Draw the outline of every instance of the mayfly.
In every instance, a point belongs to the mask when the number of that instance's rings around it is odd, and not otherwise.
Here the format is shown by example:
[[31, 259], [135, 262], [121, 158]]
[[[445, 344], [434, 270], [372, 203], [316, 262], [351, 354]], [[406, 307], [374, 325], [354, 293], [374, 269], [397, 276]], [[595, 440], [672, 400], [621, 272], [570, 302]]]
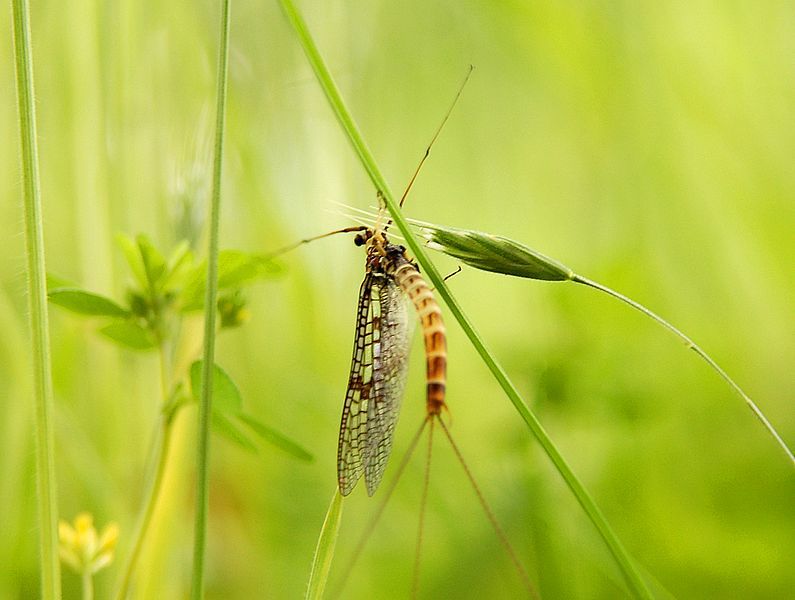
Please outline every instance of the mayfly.
[[[430, 287], [419, 271], [419, 267], [408, 255], [404, 246], [392, 243], [387, 236], [391, 221], [386, 215], [384, 197], [379, 189], [379, 210], [372, 225], [351, 226], [299, 241], [272, 254], [276, 256], [306, 243], [341, 233], [356, 233], [354, 243], [366, 249], [365, 275], [359, 291], [351, 365], [345, 395], [337, 447], [337, 484], [341, 496], [349, 495], [363, 475], [368, 495], [372, 496], [379, 487], [390, 455], [407, 373], [409, 345], [408, 313], [404, 295], [414, 307], [418, 316], [424, 341], [426, 369], [426, 415], [380, 505], [358, 545], [350, 566], [350, 570], [379, 518], [423, 432], [429, 424], [428, 450], [412, 589], [415, 596], [418, 588], [419, 562], [432, 444], [433, 425], [437, 421], [448, 439], [501, 543], [505, 548], [530, 595], [535, 596], [531, 582], [480, 490], [441, 416], [447, 408], [445, 402], [447, 355], [446, 332], [441, 310]], [[399, 202], [402, 206], [435, 142], [453, 110], [472, 72], [471, 66], [450, 107], [427, 147]]]
[[359, 293], [352, 360], [341, 420], [337, 458], [339, 491], [343, 495], [348, 495], [363, 474], [369, 496], [374, 494], [382, 478], [390, 453], [406, 375], [409, 338], [406, 309], [402, 294], [407, 296], [417, 312], [421, 325], [426, 357], [426, 409], [429, 416], [439, 415], [445, 406], [446, 366], [446, 335], [441, 310], [424, 278], [420, 275], [417, 265], [409, 258], [404, 247], [389, 242], [385, 226], [379, 225], [383, 218], [381, 213], [375, 227], [365, 229], [356, 235], [355, 244], [366, 247], [365, 277]]
[[[446, 370], [446, 335], [441, 310], [430, 288], [403, 246], [390, 242], [387, 233], [391, 220], [387, 219], [382, 195], [379, 189], [380, 208], [373, 226], [352, 226], [303, 240], [275, 252], [274, 256], [315, 240], [342, 233], [356, 233], [355, 244], [366, 248], [365, 275], [359, 291], [352, 358], [342, 414], [337, 451], [337, 476], [339, 491], [344, 497], [351, 493], [359, 479], [364, 476], [368, 495], [372, 496], [378, 488], [390, 455], [407, 373], [409, 346], [408, 317], [403, 295], [413, 304], [418, 316], [424, 340], [426, 360], [426, 421], [440, 415], [445, 408]], [[471, 66], [449, 109], [435, 133], [400, 200], [402, 206], [435, 141], [449, 117], [472, 71]]]

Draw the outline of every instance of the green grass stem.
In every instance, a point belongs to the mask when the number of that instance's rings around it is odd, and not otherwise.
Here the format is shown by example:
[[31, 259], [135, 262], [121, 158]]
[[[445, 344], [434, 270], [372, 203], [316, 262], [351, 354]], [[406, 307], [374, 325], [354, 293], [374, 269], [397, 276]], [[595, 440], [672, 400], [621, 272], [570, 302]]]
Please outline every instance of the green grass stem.
[[35, 398], [36, 472], [39, 533], [38, 538], [41, 580], [41, 595], [44, 600], [55, 600], [61, 597], [57, 526], [58, 521], [57, 490], [54, 462], [54, 435], [53, 422], [54, 406], [52, 386], [43, 230], [38, 163], [35, 105], [28, 0], [12, 0], [13, 16], [13, 33], [22, 165], [28, 292]]
[[210, 433], [212, 409], [212, 384], [216, 327], [216, 306], [218, 279], [219, 230], [225, 121], [231, 0], [221, 0], [220, 35], [217, 66], [217, 86], [214, 152], [208, 240], [207, 271], [205, 299], [205, 312], [203, 348], [202, 389], [199, 413], [197, 444], [197, 471], [193, 566], [191, 596], [193, 600], [201, 600], [204, 596], [204, 573], [207, 521], [209, 509], [209, 469]]
[[527, 424], [604, 540], [622, 572], [632, 594], [639, 598], [651, 598], [652, 595], [625, 549], [584, 487], [579, 481], [537, 419], [532, 413], [505, 371], [496, 359], [448, 289], [442, 277], [411, 230], [381, 172], [347, 108], [335, 83], [299, 12], [290, 0], [279, 0], [288, 19], [294, 28], [317, 78], [327, 98], [355, 151], [376, 188], [383, 195], [386, 206], [409, 247], [473, 345], [519, 413]]

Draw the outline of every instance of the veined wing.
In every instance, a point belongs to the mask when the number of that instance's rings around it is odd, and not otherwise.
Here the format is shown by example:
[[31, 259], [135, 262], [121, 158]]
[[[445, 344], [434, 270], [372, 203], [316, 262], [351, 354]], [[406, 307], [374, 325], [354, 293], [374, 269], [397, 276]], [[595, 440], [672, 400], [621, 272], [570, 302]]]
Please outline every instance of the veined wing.
[[348, 495], [364, 473], [369, 496], [373, 494], [379, 485], [390, 453], [407, 371], [408, 340], [406, 307], [400, 289], [391, 277], [382, 273], [371, 272], [366, 274], [360, 290], [352, 362], [343, 410], [338, 446], [338, 481], [341, 494]]

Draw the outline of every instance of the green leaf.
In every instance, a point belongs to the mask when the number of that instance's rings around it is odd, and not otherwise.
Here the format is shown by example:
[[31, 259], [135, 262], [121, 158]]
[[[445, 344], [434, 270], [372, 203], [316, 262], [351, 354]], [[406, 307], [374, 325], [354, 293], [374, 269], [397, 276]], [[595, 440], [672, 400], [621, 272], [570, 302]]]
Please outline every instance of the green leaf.
[[182, 276], [183, 278], [190, 268], [193, 262], [193, 254], [190, 249], [189, 245], [186, 241], [182, 241], [173, 251], [168, 260], [161, 284], [162, 288], [165, 289], [179, 281]]
[[148, 280], [145, 267], [138, 246], [135, 241], [128, 236], [120, 233], [116, 235], [116, 241], [123, 253], [134, 276], [142, 290], [147, 289]]
[[46, 285], [48, 291], [54, 290], [58, 288], [70, 288], [77, 287], [75, 283], [72, 281], [50, 273], [47, 273], [46, 278]]
[[237, 287], [246, 282], [256, 278], [260, 275], [260, 267], [258, 258], [250, 254], [241, 251], [233, 250], [225, 250], [220, 252], [219, 257], [219, 275], [218, 282], [219, 288], [227, 288], [231, 286]]
[[149, 331], [137, 324], [131, 321], [116, 321], [100, 329], [101, 333], [117, 343], [128, 348], [136, 350], [147, 350], [157, 347], [156, 341]]
[[156, 291], [159, 287], [160, 281], [165, 271], [165, 260], [161, 253], [154, 247], [148, 237], [140, 233], [136, 238], [137, 243], [150, 291]]
[[[242, 409], [242, 398], [236, 385], [226, 372], [215, 363], [213, 373], [213, 412], [231, 416], [238, 415]], [[193, 396], [196, 401], [200, 402], [202, 386], [201, 382], [202, 360], [197, 360], [190, 366], [190, 377]]]
[[52, 290], [47, 294], [50, 302], [73, 312], [84, 315], [98, 316], [125, 317], [129, 312], [123, 308], [114, 301], [101, 295], [76, 288], [57, 288]]
[[339, 492], [339, 489], [335, 487], [335, 491], [323, 523], [313, 559], [312, 567], [305, 597], [308, 600], [318, 600], [322, 599], [333, 559], [334, 553], [342, 516], [342, 496]]
[[309, 462], [314, 461], [314, 456], [300, 445], [285, 435], [262, 423], [253, 417], [244, 413], [239, 413], [238, 418], [263, 440], [296, 458]]
[[[218, 290], [242, 287], [260, 279], [269, 279], [281, 273], [281, 267], [271, 260], [263, 256], [235, 250], [224, 250], [219, 253], [218, 276]], [[182, 311], [198, 310], [203, 308], [206, 270], [206, 260], [197, 265], [189, 277], [181, 296]]]
[[417, 222], [421, 225], [429, 247], [443, 252], [473, 267], [483, 270], [519, 277], [550, 281], [564, 281], [572, 279], [574, 272], [563, 264], [511, 239], [477, 231], [452, 228]]
[[236, 424], [222, 413], [213, 409], [212, 422], [213, 428], [216, 432], [250, 452], [256, 453], [258, 449], [256, 445], [247, 434], [242, 431]]

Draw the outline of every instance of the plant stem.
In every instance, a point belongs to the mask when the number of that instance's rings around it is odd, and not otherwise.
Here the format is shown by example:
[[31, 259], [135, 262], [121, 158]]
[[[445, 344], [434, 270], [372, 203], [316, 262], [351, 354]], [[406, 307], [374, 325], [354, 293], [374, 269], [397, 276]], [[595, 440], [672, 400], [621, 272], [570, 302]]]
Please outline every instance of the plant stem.
[[164, 415], [160, 417], [162, 421], [159, 434], [160, 440], [155, 458], [156, 462], [155, 472], [147, 492], [144, 507], [137, 527], [132, 550], [127, 560], [122, 581], [116, 596], [117, 600], [126, 600], [143, 546], [160, 496], [170, 449], [173, 420]]
[[744, 401], [786, 454], [792, 463], [795, 464], [795, 457], [775, 428], [769, 421], [758, 406], [718, 364], [690, 338], [674, 326], [647, 308], [624, 295], [603, 285], [579, 275], [572, 275], [571, 281], [582, 284], [603, 292], [625, 303], [651, 318], [681, 339], [691, 349], [705, 361]]
[[93, 581], [93, 576], [90, 570], [86, 569], [82, 574], [81, 578], [82, 580], [82, 600], [93, 600], [94, 596]]
[[413, 253], [473, 345], [553, 463], [602, 537], [620, 568], [631, 593], [637, 598], [652, 598], [651, 593], [637, 570], [633, 561], [584, 487], [579, 481], [541, 425], [526, 404], [502, 367], [490, 351], [449, 290], [440, 274], [410, 229], [389, 187], [347, 108], [335, 83], [307, 28], [303, 18], [290, 0], [279, 0], [282, 8], [295, 30], [302, 46], [330, 105], [376, 189], [380, 191], [391, 216]]
[[42, 216], [38, 165], [33, 75], [30, 36], [29, 9], [27, 0], [12, 0], [13, 14], [13, 33], [24, 195], [24, 210], [29, 308], [35, 397], [36, 476], [39, 531], [38, 535], [41, 578], [41, 596], [46, 600], [58, 600], [61, 596], [57, 527], [57, 490], [54, 463], [53, 399], [49, 347], [49, 337]]
[[218, 50], [217, 73], [216, 119], [215, 134], [212, 191], [210, 210], [205, 303], [204, 342], [202, 373], [202, 390], [199, 409], [197, 452], [197, 478], [193, 568], [191, 596], [194, 600], [201, 600], [204, 595], [204, 571], [207, 519], [209, 508], [209, 473], [210, 430], [212, 403], [212, 380], [213, 376], [218, 265], [219, 230], [226, 101], [231, 0], [222, 0], [220, 41]]
[[[155, 463], [155, 470], [148, 488], [145, 502], [139, 520], [134, 538], [133, 546], [125, 566], [121, 583], [116, 598], [120, 600], [125, 600], [128, 594], [144, 542], [148, 534], [149, 528], [160, 496], [169, 454], [174, 421], [177, 414], [161, 414], [160, 418], [161, 422], [158, 433], [160, 439], [154, 459]], [[160, 344], [160, 375], [162, 395], [162, 406], [166, 408], [170, 395], [170, 382], [166, 344]]]

